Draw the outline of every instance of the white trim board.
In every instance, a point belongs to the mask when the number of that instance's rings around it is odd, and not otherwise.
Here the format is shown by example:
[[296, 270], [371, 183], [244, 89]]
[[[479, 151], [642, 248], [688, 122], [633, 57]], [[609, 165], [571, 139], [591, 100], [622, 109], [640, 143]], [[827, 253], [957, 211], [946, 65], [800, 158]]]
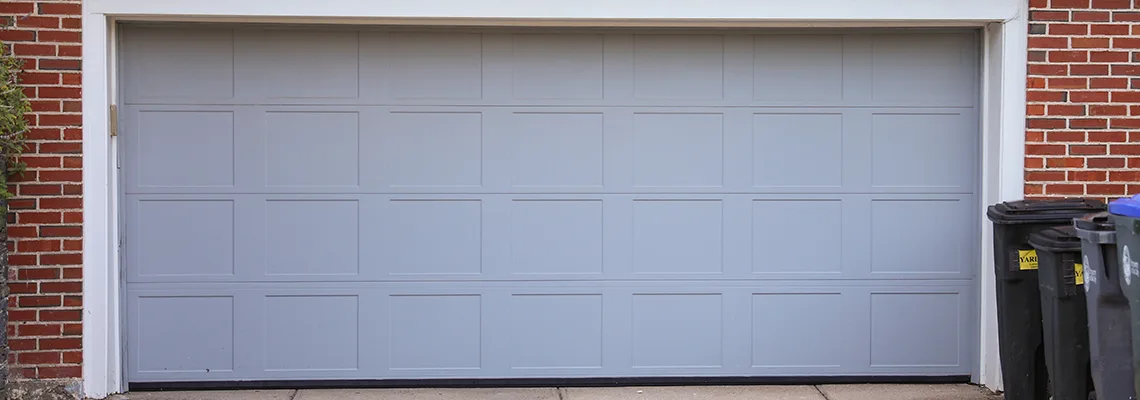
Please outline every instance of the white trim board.
[[[480, 2], [477, 10], [467, 3], [442, 0], [363, 2], [356, 0], [282, 0], [267, 8], [266, 3], [223, 0], [87, 0], [83, 8], [83, 90], [85, 139], [83, 143], [84, 237], [83, 391], [87, 397], [99, 399], [124, 390], [120, 301], [122, 294], [119, 257], [118, 200], [116, 140], [109, 135], [109, 107], [117, 96], [115, 20], [292, 23], [300, 21], [351, 24], [414, 24], [435, 21], [435, 25], [565, 26], [722, 27], [896, 27], [967, 26], [984, 27], [982, 78], [982, 146], [981, 209], [996, 202], [1020, 199], [1023, 195], [1027, 10], [1024, 0], [965, 0], [953, 3], [940, 0], [879, 0], [859, 2], [857, 8], [846, 0], [807, 0], [803, 2], [718, 0], [719, 9], [700, 2], [647, 0], [564, 2], [560, 8], [555, 0], [503, 0]], [[997, 391], [1002, 387], [998, 359], [991, 230], [983, 215], [979, 215], [983, 251], [978, 261], [980, 296], [979, 352], [974, 381]], [[652, 3], [638, 12], [633, 6]]]

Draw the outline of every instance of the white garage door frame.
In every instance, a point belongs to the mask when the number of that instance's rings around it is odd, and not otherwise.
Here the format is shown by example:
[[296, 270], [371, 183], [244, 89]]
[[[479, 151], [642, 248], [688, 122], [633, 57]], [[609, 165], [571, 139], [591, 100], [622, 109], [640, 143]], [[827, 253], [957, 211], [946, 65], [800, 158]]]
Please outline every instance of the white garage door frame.
[[[846, 0], [816, 0], [801, 2], [774, 0], [719, 0], [711, 4], [681, 1], [629, 0], [618, 2], [567, 0], [508, 0], [469, 2], [461, 0], [374, 2], [359, 0], [281, 1], [268, 8], [257, 2], [236, 2], [228, 0], [88, 0], [84, 2], [83, 63], [83, 99], [85, 104], [84, 181], [84, 394], [98, 399], [125, 390], [122, 353], [120, 268], [118, 220], [119, 198], [116, 140], [112, 135], [110, 108], [117, 98], [116, 43], [115, 21], [170, 21], [430, 25], [452, 26], [463, 25], [550, 27], [711, 27], [722, 28], [779, 27], [975, 27], [983, 28], [981, 206], [1023, 197], [1027, 7], [1024, 0], [966, 0], [948, 3], [940, 0], [879, 0], [859, 2], [857, 6]], [[979, 352], [973, 380], [996, 390], [1002, 386], [998, 361], [995, 300], [993, 288], [991, 233], [983, 228], [979, 269], [980, 299]]]

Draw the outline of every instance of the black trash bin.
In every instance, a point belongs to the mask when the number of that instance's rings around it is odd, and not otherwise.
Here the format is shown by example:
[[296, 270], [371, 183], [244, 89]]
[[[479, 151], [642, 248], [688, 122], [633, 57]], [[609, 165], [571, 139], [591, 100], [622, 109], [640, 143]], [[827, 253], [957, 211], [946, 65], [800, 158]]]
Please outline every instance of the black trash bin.
[[1027, 243], [1031, 234], [1054, 226], [1071, 224], [1073, 219], [1091, 213], [1104, 211], [1105, 204], [1094, 200], [1076, 199], [1057, 200], [1028, 200], [995, 204], [988, 208], [987, 215], [994, 225], [994, 246], [996, 295], [999, 338], [999, 353], [1005, 390], [1004, 395], [1007, 400], [1037, 400], [1046, 398], [1047, 380], [1042, 335], [1040, 296], [1038, 285], [1036, 251]]
[[1098, 399], [1113, 399], [1136, 400], [1133, 377], [1131, 330], [1128, 299], [1122, 291], [1119, 261], [1116, 256], [1116, 239], [1115, 227], [1106, 211], [1074, 220], [1074, 225], [1081, 240], [1082, 262], [1084, 269], [1084, 289], [1086, 294], [1091, 372]]
[[1030, 236], [1030, 245], [1036, 249], [1039, 263], [1038, 277], [1041, 300], [1043, 335], [1046, 365], [1052, 388], [1052, 400], [1088, 400], [1090, 391], [1090, 372], [1088, 344], [1088, 326], [1086, 298], [1084, 290], [1084, 274], [1081, 256], [1081, 243], [1075, 228], [1071, 224], [1044, 230]]
[[1116, 229], [1117, 255], [1122, 276], [1120, 280], [1125, 296], [1129, 298], [1130, 306], [1130, 321], [1132, 329], [1133, 369], [1135, 390], [1140, 395], [1140, 348], [1140, 194], [1131, 197], [1115, 200], [1108, 207]]

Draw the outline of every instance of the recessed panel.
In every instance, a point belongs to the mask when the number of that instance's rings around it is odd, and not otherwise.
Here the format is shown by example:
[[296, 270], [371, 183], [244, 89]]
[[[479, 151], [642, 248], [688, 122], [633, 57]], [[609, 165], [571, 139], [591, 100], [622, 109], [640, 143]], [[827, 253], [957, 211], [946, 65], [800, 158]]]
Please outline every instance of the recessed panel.
[[633, 368], [679, 368], [720, 367], [722, 363], [722, 302], [720, 294], [642, 294], [633, 296], [632, 337]]
[[959, 200], [874, 200], [871, 207], [872, 272], [893, 273], [959, 273], [972, 264], [967, 261], [972, 258], [967, 242], [971, 229], [975, 222], [965, 206]]
[[958, 114], [878, 114], [873, 116], [872, 148], [872, 182], [875, 187], [957, 188], [972, 190], [973, 173], [977, 150], [976, 128], [970, 128], [966, 119]]
[[513, 93], [516, 98], [535, 99], [600, 99], [603, 95], [603, 55], [604, 35], [556, 35], [520, 34], [513, 36], [514, 52], [513, 65]]
[[776, 186], [802, 187], [807, 186], [824, 186], [833, 187], [842, 186], [843, 156], [843, 118], [841, 114], [756, 114], [753, 118], [753, 173], [754, 185], [759, 187]]
[[137, 237], [132, 237], [138, 261], [131, 266], [139, 276], [226, 276], [234, 274], [234, 209], [232, 200], [146, 200], [137, 202], [137, 220], [133, 222], [137, 230]]
[[849, 348], [849, 344], [840, 333], [847, 331], [857, 322], [849, 313], [840, 293], [762, 293], [752, 295], [752, 367], [811, 367], [824, 368], [841, 366]]
[[389, 39], [390, 52], [391, 56], [388, 61], [391, 75], [389, 85], [394, 98], [452, 98], [476, 99], [482, 97], [482, 36], [477, 34], [411, 33], [391, 33]]
[[721, 273], [723, 264], [723, 219], [722, 202], [718, 200], [646, 200], [633, 202], [633, 235], [634, 271], [638, 273]]
[[233, 297], [141, 297], [137, 299], [137, 314], [133, 325], [137, 331], [131, 350], [135, 357], [135, 370], [139, 372], [196, 372], [200, 373], [217, 372], [232, 372], [234, 368], [234, 308]]
[[206, 30], [193, 30], [158, 28], [140, 28], [132, 27], [124, 31], [123, 44], [126, 51], [123, 63], [125, 82], [132, 96], [147, 97], [171, 97], [191, 99], [226, 98], [234, 97], [234, 38], [232, 29]]
[[390, 202], [388, 206], [388, 221], [384, 227], [384, 243], [379, 243], [388, 257], [384, 263], [392, 274], [479, 274], [481, 270], [481, 233], [482, 229], [481, 202], [477, 200], [400, 200]]
[[358, 255], [359, 251], [359, 206], [356, 200], [335, 201], [331, 200], [274, 200], [265, 202], [264, 207], [265, 212], [266, 270], [268, 275], [353, 275], [359, 272]]
[[772, 101], [834, 101], [841, 100], [843, 96], [843, 37], [834, 35], [756, 35], [754, 39], [754, 97], [759, 100]]
[[270, 296], [265, 298], [265, 365], [267, 370], [304, 371], [331, 370], [354, 370], [358, 368], [358, 300], [356, 296]]
[[724, 37], [717, 35], [634, 35], [634, 92], [636, 98], [681, 99], [719, 99], [723, 97], [724, 63]]
[[481, 185], [482, 173], [482, 113], [392, 113], [390, 120], [390, 125], [384, 129], [383, 144], [383, 161], [391, 186], [408, 186], [441, 187], [452, 186], [477, 187]]
[[872, 293], [871, 298], [871, 366], [877, 367], [892, 366], [901, 367], [960, 366], [961, 325], [959, 305], [959, 293]]
[[582, 113], [519, 113], [514, 115], [512, 123], [513, 185], [517, 187], [537, 186], [550, 187], [598, 187], [603, 185], [603, 115]]
[[724, 148], [723, 143], [723, 116], [719, 114], [635, 114], [633, 142], [634, 186], [707, 187], [719, 187], [723, 185]]
[[150, 187], [231, 187], [234, 183], [234, 117], [232, 112], [182, 111], [145, 111], [138, 114], [137, 146], [136, 150], [137, 164], [133, 170], [138, 176], [137, 186]]
[[359, 114], [346, 112], [273, 112], [266, 115], [265, 132], [267, 157], [266, 176], [268, 186], [357, 186], [359, 181]]
[[525, 200], [513, 202], [511, 206], [511, 251], [512, 257], [511, 272], [515, 274], [545, 274], [558, 273], [581, 274], [596, 274], [602, 272], [602, 245], [603, 241], [602, 202], [594, 200]]
[[357, 32], [334, 31], [297, 31], [269, 30], [262, 32], [264, 38], [252, 52], [238, 54], [238, 63], [255, 72], [254, 76], [261, 81], [261, 89], [268, 98], [354, 98], [358, 96], [359, 78], [359, 38]]
[[478, 295], [408, 295], [410, 296], [390, 296], [390, 319], [387, 326], [390, 331], [389, 353], [390, 357], [390, 368], [399, 370], [478, 369], [481, 365], [481, 301]]
[[514, 320], [512, 340], [513, 354], [512, 367], [518, 369], [585, 368], [602, 368], [602, 295], [551, 295], [516, 295], [512, 297], [511, 315]]
[[975, 47], [973, 42], [977, 40], [974, 34], [912, 34], [902, 35], [877, 35], [873, 37], [872, 61], [873, 65], [872, 80], [874, 101], [917, 101], [924, 104], [957, 105], [973, 104], [974, 86], [966, 83], [973, 81], [974, 70], [980, 67], [975, 64]]
[[[842, 203], [838, 200], [757, 200], [752, 202], [752, 272], [757, 273], [839, 273], [843, 271], [842, 214]], [[817, 257], [822, 251], [828, 257]]]

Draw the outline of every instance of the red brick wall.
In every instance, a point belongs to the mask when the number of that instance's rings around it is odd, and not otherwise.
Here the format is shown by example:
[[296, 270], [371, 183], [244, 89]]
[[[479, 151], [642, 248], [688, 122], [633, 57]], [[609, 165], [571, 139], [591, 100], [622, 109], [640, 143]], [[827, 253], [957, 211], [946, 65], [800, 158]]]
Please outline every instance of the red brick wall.
[[1026, 183], [1025, 194], [1030, 197], [1082, 196], [1101, 198], [1112, 198], [1140, 192], [1140, 0], [1030, 0], [1030, 26], [1028, 62]]
[[11, 190], [17, 196], [9, 202], [14, 215], [9, 215], [10, 257], [10, 322], [7, 327], [10, 349], [11, 378], [78, 378], [81, 374], [82, 242], [81, 127], [81, 6], [79, 0], [0, 0], [0, 38], [17, 56], [25, 61], [22, 79], [34, 111], [29, 119], [33, 128], [28, 135], [28, 148], [23, 159], [29, 167], [22, 177], [13, 177]]

